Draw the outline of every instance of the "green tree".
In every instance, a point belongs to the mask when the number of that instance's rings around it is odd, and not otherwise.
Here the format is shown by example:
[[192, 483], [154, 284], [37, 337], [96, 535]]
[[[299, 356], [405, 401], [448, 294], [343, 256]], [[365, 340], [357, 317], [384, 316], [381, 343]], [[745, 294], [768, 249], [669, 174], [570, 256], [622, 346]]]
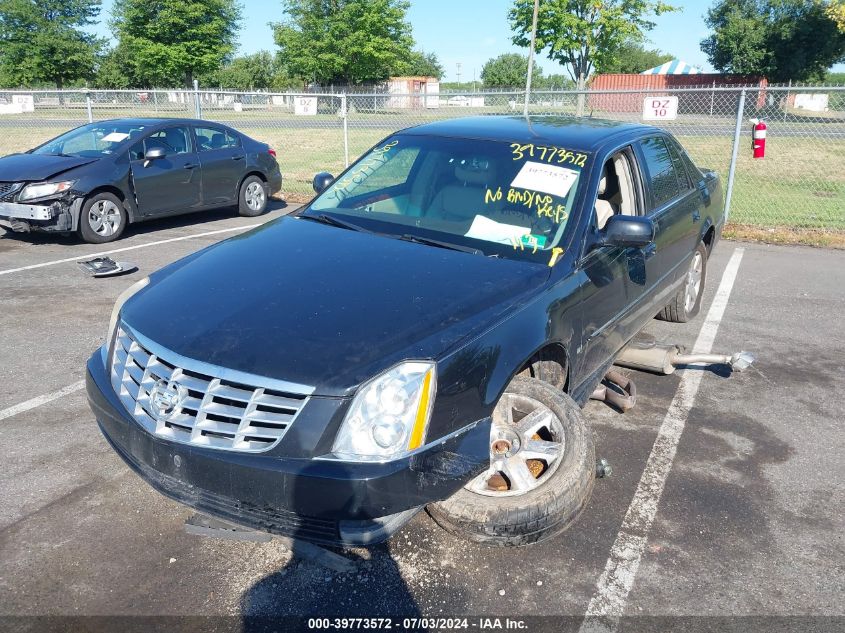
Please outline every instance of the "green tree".
[[147, 87], [182, 84], [190, 87], [194, 78], [212, 72], [230, 59], [235, 49], [241, 16], [241, 6], [234, 0], [116, 0], [113, 8], [111, 25], [119, 41], [118, 46], [127, 65], [126, 72], [133, 85]]
[[99, 61], [93, 83], [95, 88], [104, 89], [124, 89], [133, 87], [133, 83], [126, 71], [128, 64], [124, 50], [118, 46], [110, 50], [101, 57]]
[[627, 73], [636, 74], [655, 67], [672, 60], [674, 56], [656, 49], [647, 49], [639, 42], [635, 40], [629, 40], [622, 44], [617, 58], [600, 70], [604, 73]]
[[[525, 86], [528, 69], [528, 57], [517, 53], [506, 53], [490, 59], [483, 66], [481, 72], [481, 78], [485, 88], [520, 88]], [[542, 71], [534, 65], [532, 76], [532, 84], [538, 87], [542, 80]]]
[[[587, 78], [593, 70], [602, 72], [619, 58], [625, 43], [631, 39], [641, 39], [644, 33], [652, 29], [654, 25], [649, 18], [676, 9], [660, 0], [542, 0], [538, 14], [536, 48], [538, 52], [546, 51], [548, 58], [563, 65], [572, 79], [583, 87]], [[509, 14], [510, 25], [514, 32], [513, 41], [517, 46], [528, 47], [530, 42], [533, 8], [534, 0], [515, 0]]]
[[444, 69], [435, 53], [427, 53], [415, 50], [410, 52], [410, 58], [405, 71], [409, 76], [419, 76], [434, 77], [440, 80], [444, 74]]
[[571, 90], [575, 88], [575, 83], [568, 77], [562, 74], [552, 74], [547, 76], [542, 76], [537, 80], [535, 81], [536, 78], [532, 78], [532, 87], [539, 90]]
[[0, 0], [0, 77], [6, 86], [26, 86], [52, 84], [60, 89], [70, 83], [91, 77], [94, 72], [98, 51], [103, 45], [103, 41], [82, 30], [94, 23], [100, 11], [100, 0]]
[[283, 22], [273, 23], [274, 37], [282, 60], [290, 75], [303, 81], [324, 84], [340, 83], [357, 84], [382, 81], [393, 75], [401, 74], [407, 66], [413, 44], [410, 24], [405, 20], [409, 4], [406, 0], [284, 0], [284, 11], [287, 17]]
[[216, 81], [210, 82], [224, 89], [248, 91], [260, 90], [265, 91], [270, 90], [273, 85], [275, 76], [278, 70], [272, 53], [265, 51], [259, 51], [253, 54], [236, 57], [229, 63], [216, 70]]
[[720, 0], [707, 12], [706, 23], [714, 32], [701, 42], [701, 47], [711, 63], [718, 71], [742, 74], [762, 75], [774, 82], [817, 80], [823, 79], [828, 68], [845, 59], [845, 30], [838, 25], [838, 12], [834, 5], [841, 0], [829, 3], [818, 0]]

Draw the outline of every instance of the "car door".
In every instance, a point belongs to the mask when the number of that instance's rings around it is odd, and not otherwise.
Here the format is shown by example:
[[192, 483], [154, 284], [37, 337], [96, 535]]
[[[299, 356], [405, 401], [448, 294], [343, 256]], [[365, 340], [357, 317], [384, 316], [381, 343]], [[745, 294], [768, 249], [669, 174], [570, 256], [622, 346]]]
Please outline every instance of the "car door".
[[601, 236], [598, 200], [601, 187], [586, 199], [592, 200], [589, 220], [582, 246], [582, 256], [577, 265], [581, 284], [579, 288], [583, 334], [578, 374], [586, 378], [603, 369], [609, 361], [627, 340], [623, 331], [619, 326], [628, 311], [630, 292], [628, 288], [632, 262], [631, 248], [597, 244]]
[[[638, 144], [638, 156], [647, 192], [647, 215], [653, 220], [655, 228], [655, 244], [654, 255], [645, 261], [645, 272], [646, 284], [650, 289], [649, 296], [642, 298], [648, 303], [668, 301], [674, 289], [675, 283], [683, 273], [685, 264], [692, 255], [695, 224], [699, 218], [698, 204], [701, 198], [693, 186], [678, 156], [673, 157], [667, 138], [663, 134], [643, 138]], [[656, 306], [655, 314], [663, 304]], [[678, 167], [681, 171], [679, 179]]]
[[237, 201], [238, 186], [245, 173], [246, 165], [245, 153], [240, 136], [222, 128], [209, 125], [195, 125], [194, 130], [200, 164], [202, 168], [202, 193], [203, 205], [210, 206], [233, 204]]
[[[156, 131], [143, 138], [129, 150], [131, 174], [140, 215], [147, 217], [161, 215], [199, 208], [201, 204], [201, 188], [202, 172], [189, 126], [185, 125], [174, 125]], [[154, 146], [165, 150], [165, 157], [150, 160], [145, 159], [146, 152]]]

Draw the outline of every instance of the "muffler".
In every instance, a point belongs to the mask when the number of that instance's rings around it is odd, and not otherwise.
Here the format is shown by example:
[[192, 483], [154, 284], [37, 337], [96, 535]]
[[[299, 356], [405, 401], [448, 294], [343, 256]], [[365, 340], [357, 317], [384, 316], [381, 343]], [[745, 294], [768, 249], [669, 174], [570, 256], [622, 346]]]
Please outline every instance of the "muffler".
[[667, 375], [673, 373], [677, 367], [695, 364], [713, 364], [729, 366], [732, 371], [740, 372], [748, 368], [756, 360], [751, 352], [741, 351], [731, 355], [711, 354], [683, 354], [681, 348], [675, 345], [658, 344], [652, 341], [644, 341], [635, 339], [619, 354], [614, 363], [619, 366]]

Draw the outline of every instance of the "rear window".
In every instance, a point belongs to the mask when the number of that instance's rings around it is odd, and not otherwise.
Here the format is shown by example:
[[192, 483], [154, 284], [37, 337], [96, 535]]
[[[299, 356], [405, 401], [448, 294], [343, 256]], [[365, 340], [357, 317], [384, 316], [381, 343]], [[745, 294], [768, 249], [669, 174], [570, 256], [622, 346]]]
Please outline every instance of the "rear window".
[[240, 138], [233, 134], [220, 128], [206, 127], [195, 127], [198, 149], [200, 152], [221, 149], [228, 149], [240, 147]]
[[680, 189], [674, 167], [672, 157], [666, 144], [662, 137], [652, 137], [642, 141], [641, 146], [645, 160], [648, 177], [650, 182], [653, 199], [652, 209], [659, 208], [680, 195]]

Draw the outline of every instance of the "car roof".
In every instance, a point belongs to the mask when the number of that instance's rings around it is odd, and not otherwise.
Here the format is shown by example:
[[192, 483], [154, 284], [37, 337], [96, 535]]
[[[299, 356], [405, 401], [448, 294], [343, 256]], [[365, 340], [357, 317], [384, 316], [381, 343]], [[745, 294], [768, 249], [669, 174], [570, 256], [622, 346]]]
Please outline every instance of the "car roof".
[[570, 147], [586, 151], [595, 151], [607, 142], [626, 136], [637, 137], [644, 133], [660, 132], [658, 128], [646, 125], [586, 117], [536, 116], [487, 115], [448, 119], [420, 125], [401, 131], [405, 134], [442, 136], [528, 143], [545, 143]]
[[131, 117], [129, 118], [120, 118], [96, 121], [95, 123], [118, 123], [132, 125], [141, 125], [151, 127], [168, 124], [212, 125], [227, 128], [230, 126], [210, 121], [186, 118], [142, 117]]

